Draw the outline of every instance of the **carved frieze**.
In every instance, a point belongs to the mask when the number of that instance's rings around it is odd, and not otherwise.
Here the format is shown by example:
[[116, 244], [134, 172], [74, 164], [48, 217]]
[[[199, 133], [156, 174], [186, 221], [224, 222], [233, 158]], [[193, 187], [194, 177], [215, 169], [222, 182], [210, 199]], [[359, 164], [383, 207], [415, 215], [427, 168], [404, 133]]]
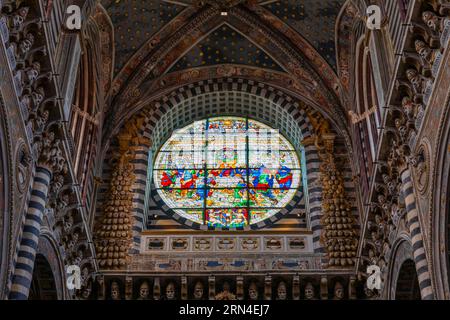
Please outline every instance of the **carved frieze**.
[[183, 255], [172, 255], [169, 257], [159, 254], [152, 255], [133, 255], [127, 270], [132, 271], [139, 271], [160, 273], [195, 272], [207, 273], [214, 272], [234, 272], [253, 271], [257, 272], [280, 271], [301, 271], [322, 270], [321, 260], [322, 256], [317, 256], [309, 255], [301, 257], [297, 255], [287, 254], [268, 254], [256, 256], [249, 254], [223, 255], [211, 257], [205, 257], [197, 254]]

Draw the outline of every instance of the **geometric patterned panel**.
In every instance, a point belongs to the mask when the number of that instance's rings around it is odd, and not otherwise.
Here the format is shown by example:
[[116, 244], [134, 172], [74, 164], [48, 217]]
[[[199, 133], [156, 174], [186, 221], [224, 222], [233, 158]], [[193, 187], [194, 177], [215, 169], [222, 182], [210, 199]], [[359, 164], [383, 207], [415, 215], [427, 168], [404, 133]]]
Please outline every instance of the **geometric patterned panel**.
[[240, 33], [233, 29], [227, 25], [223, 25], [210, 33], [205, 39], [196, 45], [184, 56], [178, 61], [170, 71], [171, 72], [177, 71], [189, 68], [229, 63], [253, 66], [283, 72], [283, 70], [270, 56]]
[[115, 48], [115, 75], [123, 66], [140, 47], [152, 36], [181, 12], [186, 7], [159, 0], [101, 0], [102, 4], [107, 11], [111, 19], [114, 26]]
[[263, 6], [294, 29], [313, 45], [313, 46], [325, 59], [332, 67], [336, 68], [335, 37], [335, 25], [337, 17], [346, 0], [330, 0], [326, 1], [322, 0], [281, 0]]

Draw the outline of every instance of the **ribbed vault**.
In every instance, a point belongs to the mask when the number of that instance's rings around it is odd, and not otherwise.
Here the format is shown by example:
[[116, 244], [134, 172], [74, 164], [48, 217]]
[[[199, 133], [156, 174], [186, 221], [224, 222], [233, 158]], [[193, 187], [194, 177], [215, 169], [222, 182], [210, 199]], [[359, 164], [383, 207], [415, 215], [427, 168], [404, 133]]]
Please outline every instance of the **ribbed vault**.
[[[336, 126], [341, 133], [346, 135], [346, 117], [340, 105], [340, 83], [334, 71], [313, 45], [299, 33], [300, 29], [294, 29], [264, 7], [269, 2], [261, 2], [263, 6], [251, 1], [237, 1], [215, 6], [215, 1], [207, 1], [200, 5], [187, 5], [175, 18], [164, 24], [158, 32], [148, 37], [115, 77], [111, 89], [107, 98], [110, 110], [104, 130], [106, 144], [126, 119], [145, 105], [149, 104], [153, 98], [159, 94], [202, 79], [221, 78], [236, 76], [275, 84], [309, 101]], [[332, 16], [339, 6], [336, 1], [334, 9], [326, 5], [323, 9]], [[112, 17], [112, 25], [124, 23]], [[116, 56], [120, 49], [115, 45]], [[314, 10], [323, 10], [315, 5]], [[307, 22], [302, 16], [302, 24]], [[310, 17], [313, 11], [308, 11]]]

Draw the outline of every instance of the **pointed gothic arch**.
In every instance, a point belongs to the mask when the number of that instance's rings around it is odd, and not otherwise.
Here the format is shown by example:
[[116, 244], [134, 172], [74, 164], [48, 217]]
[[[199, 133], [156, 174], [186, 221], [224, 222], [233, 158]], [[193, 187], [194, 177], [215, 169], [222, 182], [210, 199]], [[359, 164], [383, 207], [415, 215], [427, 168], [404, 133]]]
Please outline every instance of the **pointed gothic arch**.
[[[106, 128], [107, 140], [118, 126], [119, 128], [124, 115], [137, 105], [143, 105], [143, 98], [150, 88], [166, 82], [163, 78], [172, 76], [172, 74], [166, 74], [179, 59], [213, 30], [226, 23], [252, 41], [260, 43], [261, 49], [265, 52], [287, 71], [286, 75], [276, 74], [270, 76], [270, 70], [259, 70], [260, 74], [266, 74], [267, 80], [284, 77], [288, 83], [284, 83], [281, 87], [289, 86], [292, 91], [297, 92], [301, 96], [310, 95], [309, 99], [320, 106], [319, 110], [325, 114], [336, 126], [341, 134], [348, 136], [345, 117], [343, 117], [338, 96], [339, 86], [335, 73], [320, 57], [312, 46], [299, 35], [294, 36], [292, 32], [287, 35], [288, 39], [294, 37], [297, 42], [291, 42], [284, 40], [285, 35], [280, 35], [281, 22], [276, 19], [271, 20], [267, 14], [258, 12], [259, 16], [251, 12], [240, 8], [235, 7], [229, 10], [226, 22], [221, 16], [217, 9], [211, 8], [206, 9], [194, 18], [189, 20], [184, 14], [189, 8], [184, 11], [175, 19], [168, 24], [156, 35], [141, 47], [115, 79], [109, 99], [116, 114], [111, 120], [113, 126]], [[169, 32], [174, 25], [183, 27], [173, 34]], [[273, 29], [268, 28], [260, 19], [273, 24]], [[196, 68], [191, 72], [201, 72], [202, 68]], [[239, 68], [239, 65], [230, 64], [229, 67]], [[178, 86], [183, 85], [183, 80], [178, 80]], [[195, 30], [195, 32], [186, 33], [186, 30]], [[168, 37], [164, 42], [162, 36]], [[190, 34], [188, 38], [184, 37], [185, 34]]]

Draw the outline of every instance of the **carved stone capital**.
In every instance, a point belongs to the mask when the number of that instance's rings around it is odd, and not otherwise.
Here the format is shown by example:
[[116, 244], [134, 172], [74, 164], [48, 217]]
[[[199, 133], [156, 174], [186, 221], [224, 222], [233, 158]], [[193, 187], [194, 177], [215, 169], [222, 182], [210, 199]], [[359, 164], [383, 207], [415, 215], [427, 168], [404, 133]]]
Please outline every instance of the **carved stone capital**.
[[38, 163], [39, 165], [47, 168], [55, 175], [60, 173], [65, 174], [67, 171], [67, 164], [63, 152], [63, 145], [61, 140], [55, 137], [55, 135], [52, 131], [47, 133], [44, 133], [40, 142], [40, 150]]
[[306, 146], [310, 146], [315, 144], [316, 138], [315, 136], [308, 136], [310, 137], [304, 138], [301, 142], [301, 144], [306, 147]]

